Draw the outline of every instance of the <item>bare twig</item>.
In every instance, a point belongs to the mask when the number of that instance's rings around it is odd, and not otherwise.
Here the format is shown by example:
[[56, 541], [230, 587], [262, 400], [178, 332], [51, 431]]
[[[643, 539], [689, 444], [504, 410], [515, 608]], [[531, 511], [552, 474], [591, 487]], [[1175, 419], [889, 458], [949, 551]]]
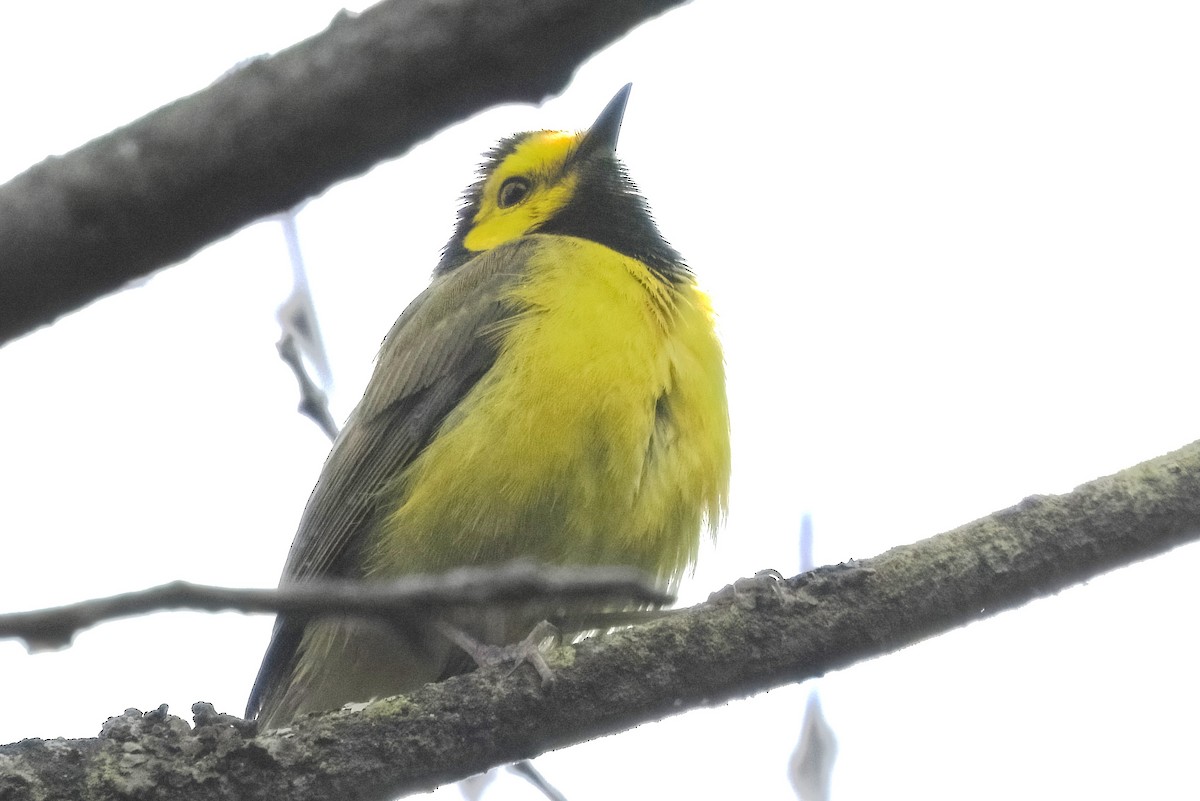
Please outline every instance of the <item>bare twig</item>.
[[381, 160], [397, 156], [440, 129], [497, 103], [540, 100], [562, 89], [579, 63], [641, 22], [684, 0], [387, 0], [356, 16], [342, 14], [322, 33], [273, 56], [252, 60], [204, 89], [60, 157], [48, 158], [0, 188], [0, 345], [152, 271], [189, 256], [205, 244], [265, 215], [284, 210]]
[[[292, 209], [278, 216], [283, 230], [293, 274], [293, 286], [289, 296], [276, 312], [281, 329], [281, 337], [276, 346], [281, 359], [292, 371], [299, 385], [301, 400], [298, 410], [317, 424], [332, 442], [338, 436], [338, 426], [330, 411], [327, 391], [332, 379], [332, 371], [323, 341], [300, 246], [296, 220], [296, 209]], [[310, 374], [308, 364], [315, 375]]]
[[567, 801], [566, 796], [549, 782], [536, 768], [530, 760], [522, 760], [508, 767], [511, 772], [522, 777], [540, 792], [545, 797], [551, 801]]
[[828, 801], [832, 796], [832, 776], [838, 748], [836, 733], [824, 715], [818, 692], [814, 689], [809, 693], [803, 713], [800, 737], [788, 763], [788, 776], [798, 801]]
[[1110, 569], [1158, 554], [1200, 536], [1200, 442], [1057, 497], [1037, 497], [944, 534], [889, 551], [868, 561], [820, 569], [783, 582], [760, 579], [725, 589], [706, 603], [648, 625], [589, 640], [553, 653], [557, 681], [545, 690], [532, 671], [483, 670], [427, 686], [408, 696], [378, 701], [359, 712], [343, 710], [302, 719], [286, 729], [255, 736], [206, 710], [195, 730], [160, 710], [143, 717], [133, 710], [109, 723], [101, 739], [30, 741], [0, 747], [0, 759], [28, 797], [62, 797], [91, 801], [137, 798], [142, 801], [309, 800], [381, 801], [642, 723], [840, 669], [1082, 582]]
[[298, 411], [313, 420], [331, 440], [335, 440], [338, 434], [338, 426], [329, 409], [327, 394], [314, 382], [305, 367], [298, 348], [295, 335], [286, 325], [280, 339], [277, 343], [276, 347], [282, 361], [289, 366], [297, 380], [301, 397]]
[[462, 568], [437, 576], [416, 575], [392, 582], [312, 582], [275, 589], [239, 589], [201, 585], [178, 581], [139, 591], [46, 609], [0, 615], [0, 638], [21, 638], [32, 651], [68, 646], [76, 633], [103, 621], [169, 609], [222, 610], [297, 615], [332, 613], [393, 617], [417, 610], [435, 610], [458, 606], [524, 602], [540, 599], [584, 599], [658, 604], [671, 602], [671, 596], [660, 591], [649, 577], [638, 571], [621, 567], [565, 568], [518, 562], [494, 568]]

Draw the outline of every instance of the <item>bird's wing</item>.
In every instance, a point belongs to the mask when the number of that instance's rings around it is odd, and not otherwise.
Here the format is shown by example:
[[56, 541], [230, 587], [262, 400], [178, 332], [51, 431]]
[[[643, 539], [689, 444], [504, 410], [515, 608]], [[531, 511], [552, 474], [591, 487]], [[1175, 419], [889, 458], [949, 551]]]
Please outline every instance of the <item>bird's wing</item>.
[[[360, 549], [376, 516], [379, 493], [429, 443], [443, 419], [493, 364], [497, 350], [495, 330], [517, 311], [506, 300], [507, 290], [523, 277], [538, 237], [513, 241], [483, 254], [454, 271], [436, 278], [402, 313], [385, 340], [365, 395], [338, 437], [307, 504], [285, 566], [281, 585], [317, 578], [360, 576]], [[257, 713], [270, 687], [288, 675], [305, 624], [279, 617], [249, 700], [247, 718]]]

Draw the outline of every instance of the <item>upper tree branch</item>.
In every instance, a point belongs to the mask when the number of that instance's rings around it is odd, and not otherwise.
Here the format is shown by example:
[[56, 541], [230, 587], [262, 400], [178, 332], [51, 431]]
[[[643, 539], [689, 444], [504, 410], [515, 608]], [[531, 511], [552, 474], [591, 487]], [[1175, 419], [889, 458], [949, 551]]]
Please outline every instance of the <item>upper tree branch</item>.
[[682, 2], [680, 0], [388, 0], [358, 16], [339, 16], [326, 31], [272, 57], [254, 60], [202, 91], [175, 102], [66, 155], [47, 159], [0, 187], [0, 345], [156, 269], [180, 260], [259, 217], [286, 209], [381, 160], [397, 156], [441, 128], [496, 103], [538, 100], [562, 89], [580, 62], [642, 21]]
[[1057, 497], [1036, 497], [955, 530], [855, 564], [822, 569], [779, 583], [752, 582], [718, 594], [706, 603], [654, 623], [585, 642], [558, 653], [557, 682], [545, 691], [531, 671], [485, 670], [426, 687], [409, 696], [380, 701], [359, 712], [341, 711], [304, 719], [289, 729], [252, 736], [236, 720], [199, 705], [195, 730], [161, 710], [142, 717], [132, 711], [110, 722], [101, 738], [70, 741], [29, 740], [0, 748], [0, 797], [70, 797], [81, 801], [229, 799], [308, 799], [379, 800], [461, 778], [474, 772], [696, 707], [715, 704], [853, 664], [1087, 580], [1107, 570], [1160, 553], [1200, 535], [1200, 442]]

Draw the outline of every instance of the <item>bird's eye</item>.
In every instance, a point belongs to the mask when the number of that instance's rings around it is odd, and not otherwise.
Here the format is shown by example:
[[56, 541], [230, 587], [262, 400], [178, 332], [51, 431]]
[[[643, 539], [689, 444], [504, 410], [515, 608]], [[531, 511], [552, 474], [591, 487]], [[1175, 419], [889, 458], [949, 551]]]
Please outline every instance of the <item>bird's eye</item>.
[[520, 177], [510, 177], [502, 183], [497, 196], [497, 205], [502, 209], [511, 207], [523, 201], [530, 191], [531, 185], [527, 179]]

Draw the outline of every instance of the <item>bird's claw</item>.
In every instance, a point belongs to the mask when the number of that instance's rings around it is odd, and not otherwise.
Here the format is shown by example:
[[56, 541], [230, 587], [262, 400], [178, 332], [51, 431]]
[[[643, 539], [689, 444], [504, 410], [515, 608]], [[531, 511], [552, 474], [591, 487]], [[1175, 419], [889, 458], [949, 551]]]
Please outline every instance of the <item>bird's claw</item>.
[[544, 687], [553, 683], [556, 678], [546, 659], [541, 647], [549, 639], [554, 646], [561, 642], [561, 633], [552, 623], [543, 620], [520, 642], [507, 645], [494, 645], [481, 642], [457, 627], [443, 621], [438, 622], [439, 631], [463, 650], [473, 659], [478, 667], [495, 667], [507, 663], [513, 663], [507, 675], [512, 675], [523, 663], [528, 663], [538, 672]]

